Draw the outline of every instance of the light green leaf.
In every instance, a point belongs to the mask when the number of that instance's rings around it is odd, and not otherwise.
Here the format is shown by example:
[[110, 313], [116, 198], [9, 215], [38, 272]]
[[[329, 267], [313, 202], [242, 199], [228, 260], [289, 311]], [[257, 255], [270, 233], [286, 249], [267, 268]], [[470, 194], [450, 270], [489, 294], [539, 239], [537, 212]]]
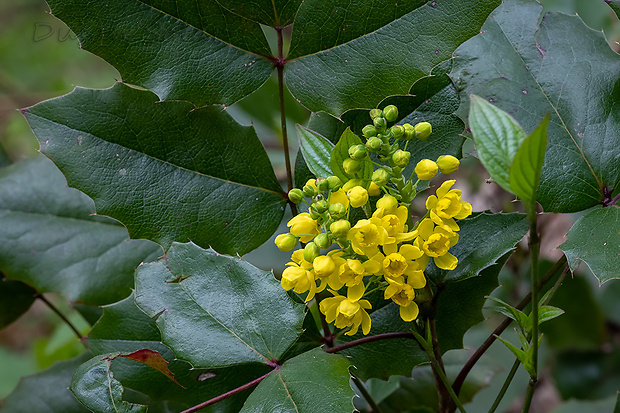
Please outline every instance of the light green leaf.
[[620, 69], [620, 56], [610, 48], [602, 32], [589, 29], [579, 17], [550, 12], [541, 18], [542, 5], [534, 1], [516, 0], [504, 3], [495, 10], [482, 28], [482, 33], [466, 42], [456, 50], [451, 75], [463, 98], [459, 115], [466, 120], [466, 95], [475, 94], [494, 103], [499, 108], [508, 112], [528, 134], [536, 128], [547, 114], [551, 115], [548, 127], [548, 145], [537, 193], [537, 200], [546, 212], [577, 212], [599, 204], [604, 198], [605, 189], [612, 191], [620, 184], [620, 99], [617, 92]]
[[139, 307], [151, 317], [157, 317], [157, 323], [162, 335], [162, 341], [174, 350], [177, 357], [189, 362], [196, 368], [211, 368], [231, 366], [246, 363], [257, 363], [268, 364], [277, 359], [294, 343], [300, 333], [304, 314], [304, 305], [293, 302], [282, 288], [271, 272], [262, 271], [239, 259], [218, 254], [211, 250], [205, 250], [191, 244], [174, 244], [161, 260], [140, 266], [136, 274], [136, 300]]
[[535, 213], [536, 192], [544, 160], [547, 143], [547, 127], [549, 120], [548, 115], [541, 123], [523, 142], [513, 160], [510, 170], [510, 185], [515, 194], [523, 200], [527, 211], [531, 213]]
[[531, 320], [528, 327], [528, 316], [521, 311], [508, 304], [496, 297], [491, 296], [487, 298], [499, 304], [499, 307], [493, 307], [492, 309], [508, 317], [517, 322], [518, 326], [524, 331], [529, 331], [531, 328]]
[[497, 339], [501, 341], [517, 358], [524, 366], [525, 367], [528, 362], [528, 357], [527, 353], [523, 350], [518, 348], [514, 345], [506, 340], [498, 336], [497, 335]]
[[151, 239], [168, 248], [173, 241], [192, 241], [205, 247], [210, 246], [221, 252], [245, 254], [267, 240], [277, 228], [284, 212], [285, 198], [265, 151], [252, 128], [239, 125], [219, 107], [195, 108], [187, 102], [160, 102], [152, 93], [117, 84], [112, 88], [104, 90], [77, 89], [68, 95], [41, 103], [23, 111], [42, 146], [41, 150], [55, 162], [67, 177], [69, 185], [82, 190], [93, 198], [98, 212], [120, 220], [128, 229], [131, 237]]
[[295, 19], [288, 60], [284, 70], [285, 80], [291, 92], [305, 106], [314, 112], [322, 110], [337, 116], [352, 108], [373, 108], [386, 97], [392, 95], [405, 95], [415, 81], [429, 74], [434, 66], [451, 58], [456, 47], [478, 33], [482, 24], [492, 10], [501, 3], [497, 0], [447, 0], [430, 2], [418, 0], [409, 0], [396, 2], [385, 0], [363, 0], [353, 3], [347, 0], [339, 0], [328, 2], [314, 0], [302, 2]]
[[361, 144], [363, 143], [360, 138], [351, 131], [348, 127], [342, 134], [338, 142], [334, 147], [331, 156], [330, 164], [333, 174], [339, 178], [343, 184], [352, 179], [361, 179], [364, 181], [363, 185], [366, 189], [369, 186], [373, 171], [373, 165], [368, 154], [364, 159], [360, 161], [361, 165], [360, 169], [356, 174], [352, 175], [345, 172], [343, 165], [344, 160], [349, 159], [348, 150], [351, 146]]
[[[564, 314], [564, 310], [556, 307], [550, 306], [539, 306], [539, 325], [545, 322], [553, 319], [558, 317], [563, 314]], [[530, 332], [533, 324], [532, 317], [532, 313], [527, 317], [527, 321], [525, 325], [526, 331]]]
[[492, 179], [509, 192], [514, 193], [510, 183], [510, 170], [514, 159], [522, 143], [526, 138], [526, 134], [513, 117], [478, 96], [470, 95], [470, 103], [469, 120], [479, 158], [489, 173]]
[[328, 354], [317, 348], [286, 361], [278, 371], [273, 373], [263, 380], [247, 399], [241, 413], [280, 412], [316, 413], [319, 405], [321, 411], [330, 412], [353, 412], [352, 400], [354, 393], [349, 384], [350, 376], [348, 370], [350, 363], [345, 357], [334, 354]]
[[67, 187], [66, 179], [48, 158], [40, 156], [0, 170], [0, 235], [0, 269], [8, 278], [24, 282], [34, 287], [40, 292], [61, 292], [71, 301], [95, 305], [107, 304], [128, 296], [132, 290], [134, 269], [142, 262], [155, 259], [162, 254], [162, 249], [155, 243], [144, 240], [128, 240], [127, 230], [115, 220], [96, 215], [93, 201], [81, 192]]
[[110, 368], [111, 364], [111, 358], [117, 357], [118, 353], [114, 354], [100, 355], [93, 358], [79, 367], [75, 372], [71, 381], [71, 389], [78, 401], [90, 410], [96, 413], [141, 413], [147, 411], [147, 406], [130, 403], [122, 400], [124, 389], [120, 382], [116, 380]]
[[583, 262], [584, 262], [601, 283], [614, 279], [620, 278], [619, 267], [620, 269], [620, 208], [613, 206], [601, 208], [597, 208], [578, 219], [566, 235], [567, 241], [558, 247], [565, 253], [572, 272]]
[[330, 164], [330, 160], [334, 145], [324, 137], [313, 131], [300, 125], [296, 125], [297, 134], [299, 138], [301, 152], [308, 167], [313, 174], [317, 177], [328, 177], [332, 175]]
[[75, 0], [49, 0], [52, 13], [66, 23], [78, 37], [81, 47], [101, 57], [117, 68], [125, 82], [138, 85], [151, 90], [162, 100], [187, 100], [199, 105], [214, 103], [232, 104], [260, 87], [269, 77], [273, 70], [273, 64], [263, 56], [271, 55], [269, 46], [259, 25], [227, 9], [215, 0], [197, 2], [185, 0], [168, 1], [154, 0], [109, 0], [105, 4]]

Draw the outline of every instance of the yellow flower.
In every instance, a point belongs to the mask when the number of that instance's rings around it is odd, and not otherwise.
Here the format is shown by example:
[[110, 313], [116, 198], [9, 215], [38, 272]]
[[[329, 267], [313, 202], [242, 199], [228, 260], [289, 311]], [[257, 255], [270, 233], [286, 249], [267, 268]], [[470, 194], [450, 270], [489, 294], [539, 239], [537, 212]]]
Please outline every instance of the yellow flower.
[[330, 205], [340, 203], [346, 208], [350, 207], [349, 206], [349, 199], [348, 199], [345, 191], [341, 188], [335, 192], [331, 193], [329, 197], [329, 201]]
[[376, 202], [377, 212], [383, 210], [380, 212], [381, 216], [385, 215], [394, 214], [398, 206], [398, 200], [390, 194], [386, 194]]
[[461, 191], [457, 189], [450, 189], [456, 180], [449, 180], [444, 182], [436, 192], [437, 196], [433, 195], [429, 196], [426, 202], [426, 207], [430, 212], [430, 217], [435, 224], [440, 225], [448, 225], [454, 231], [458, 231], [459, 228], [454, 219], [462, 219], [472, 214], [472, 207], [468, 202], [460, 201]]
[[289, 233], [285, 233], [287, 234], [282, 234], [278, 235], [275, 239], [275, 243], [278, 248], [282, 251], [286, 252], [292, 250], [297, 244], [297, 238], [293, 235]]
[[368, 193], [371, 196], [377, 196], [381, 194], [381, 190], [380, 187], [373, 182], [371, 182], [369, 186]]
[[418, 289], [423, 288], [426, 284], [426, 279], [423, 272], [428, 263], [428, 259], [425, 255], [421, 248], [415, 245], [403, 244], [398, 249], [396, 244], [388, 244], [383, 247], [385, 254], [378, 253], [371, 257], [370, 261], [378, 262], [381, 266], [381, 270], [375, 273], [383, 274], [386, 280], [395, 279], [406, 276], [406, 283], [412, 287]]
[[351, 206], [355, 208], [360, 207], [364, 205], [368, 202], [368, 191], [360, 186], [355, 186], [347, 191], [347, 196], [349, 199]]
[[317, 292], [323, 291], [328, 285], [334, 289], [339, 289], [343, 286], [338, 277], [338, 270], [342, 265], [346, 263], [346, 260], [341, 257], [342, 253], [340, 250], [327, 256], [320, 256], [314, 259], [313, 264], [313, 271], [316, 277], [320, 282]]
[[379, 251], [377, 246], [390, 242], [388, 243], [394, 242], [394, 239], [389, 237], [387, 232], [379, 218], [374, 217], [369, 220], [359, 220], [354, 227], [349, 230], [347, 237], [347, 239], [351, 241], [352, 248], [357, 254], [364, 255], [371, 257]]
[[439, 268], [447, 270], [452, 270], [456, 267], [458, 260], [455, 256], [448, 252], [449, 248], [458, 243], [458, 234], [447, 225], [435, 226], [430, 218], [425, 218], [418, 227], [419, 238], [414, 244], [420, 245], [425, 255], [433, 258], [435, 263]]
[[362, 263], [358, 260], [347, 259], [346, 262], [341, 265], [338, 273], [340, 282], [348, 287], [350, 287], [362, 283], [364, 276], [377, 273], [380, 269], [380, 265], [376, 261], [368, 260]]
[[367, 300], [360, 300], [366, 290], [363, 284], [359, 284], [349, 288], [347, 292], [347, 297], [343, 297], [332, 291], [335, 296], [330, 298], [324, 299], [320, 304], [320, 310], [326, 317], [328, 323], [334, 322], [334, 325], [338, 328], [343, 328], [352, 327], [345, 335], [352, 335], [356, 334], [359, 327], [361, 325], [364, 336], [370, 332], [371, 324], [371, 320], [366, 310], [371, 308], [371, 303]]
[[438, 165], [433, 161], [429, 159], [423, 159], [419, 161], [414, 170], [416, 174], [420, 180], [428, 180], [432, 178], [437, 174], [438, 170]]
[[281, 285], [283, 289], [287, 291], [292, 289], [295, 292], [299, 294], [309, 291], [309, 293], [305, 301], [307, 302], [313, 299], [317, 291], [315, 276], [312, 272], [294, 262], [289, 262], [287, 267], [282, 274]]
[[418, 235], [415, 231], [407, 233], [407, 229], [406, 222], [408, 218], [408, 208], [404, 206], [400, 206], [391, 214], [384, 214], [385, 209], [380, 207], [373, 214], [373, 218], [381, 218], [381, 224], [386, 230], [389, 237], [393, 238], [393, 240], [387, 240], [385, 244], [393, 242], [400, 243], [412, 240]]
[[407, 283], [405, 283], [403, 277], [399, 277], [396, 279], [387, 279], [389, 284], [384, 293], [384, 299], [390, 299], [400, 306], [400, 314], [402, 319], [407, 322], [412, 321], [418, 316], [419, 310], [417, 304], [413, 301], [415, 297], [415, 292], [413, 287]]
[[310, 241], [317, 235], [321, 232], [318, 226], [316, 221], [311, 218], [309, 213], [301, 213], [291, 219], [287, 224], [290, 229], [291, 234], [295, 235], [300, 237], [300, 241], [306, 243]]

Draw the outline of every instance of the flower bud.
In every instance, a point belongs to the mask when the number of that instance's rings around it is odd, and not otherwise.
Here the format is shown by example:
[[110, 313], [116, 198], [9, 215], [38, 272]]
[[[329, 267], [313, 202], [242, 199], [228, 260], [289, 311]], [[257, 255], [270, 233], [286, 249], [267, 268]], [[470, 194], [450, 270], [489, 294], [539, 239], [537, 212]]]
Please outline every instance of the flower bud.
[[400, 167], [404, 168], [408, 164], [410, 160], [411, 154], [410, 152], [401, 150], [399, 149], [393, 154], [392, 159], [395, 164]]
[[316, 192], [316, 187], [306, 184], [303, 188], [302, 190], [303, 194], [307, 197], [311, 197], [315, 196]]
[[362, 132], [363, 136], [367, 138], [370, 138], [377, 135], [377, 132], [375, 127], [373, 126], [375, 125], [367, 125], [363, 127]]
[[278, 235], [275, 239], [275, 243], [279, 250], [286, 252], [292, 250], [297, 244], [297, 239], [293, 234], [288, 233]]
[[373, 120], [376, 118], [381, 116], [383, 112], [382, 110], [378, 109], [371, 109], [370, 112], [370, 116]]
[[320, 218], [321, 214], [316, 211], [315, 209], [311, 208], [310, 209], [309, 214], [311, 219], [316, 221], [317, 220]]
[[326, 191], [329, 187], [329, 185], [326, 178], [324, 177], [320, 177], [316, 179], [316, 184], [318, 191], [322, 193], [322, 192]]
[[346, 214], [346, 208], [342, 203], [338, 202], [329, 206], [329, 211], [330, 217], [334, 220], [336, 220], [345, 216]]
[[320, 214], [321, 214], [327, 211], [329, 207], [329, 205], [326, 200], [323, 199], [312, 204], [311, 209], [315, 211]]
[[380, 138], [376, 137], [372, 137], [367, 141], [366, 146], [370, 151], [378, 151], [380, 150], [383, 143], [383, 142]]
[[315, 274], [319, 277], [326, 277], [332, 274], [336, 270], [336, 266], [332, 258], [328, 256], [317, 256], [312, 263], [314, 270]]
[[361, 168], [361, 164], [359, 161], [355, 160], [349, 158], [344, 160], [343, 165], [344, 171], [348, 174], [353, 175], [358, 172]]
[[304, 260], [305, 260], [311, 263], [315, 260], [314, 259], [320, 255], [320, 250], [318, 246], [313, 242], [308, 242], [310, 243], [307, 243], [304, 249]]
[[345, 238], [350, 230], [351, 226], [350, 222], [346, 220], [340, 220], [335, 222], [330, 225], [330, 230], [334, 236], [334, 237], [339, 238]]
[[330, 192], [335, 192], [341, 188], [342, 187], [342, 183], [340, 179], [336, 176], [331, 176], [327, 178], [327, 179]]
[[365, 145], [361, 144], [357, 144], [359, 145], [354, 145], [349, 148], [348, 151], [349, 157], [354, 160], [358, 160], [359, 161], [363, 159], [367, 156], [367, 153]]
[[390, 135], [396, 139], [400, 139], [404, 137], [405, 133], [405, 129], [403, 126], [399, 125], [395, 125], [390, 128]]
[[428, 180], [432, 178], [437, 174], [438, 170], [438, 165], [434, 161], [427, 159], [423, 159], [416, 165], [415, 170], [416, 174], [420, 180]]
[[368, 201], [368, 191], [361, 186], [355, 186], [347, 191], [347, 196], [349, 199], [351, 206], [356, 208], [365, 205]]
[[326, 233], [322, 233], [315, 237], [315, 238], [313, 242], [320, 248], [322, 249], [326, 249], [330, 247], [332, 243], [332, 242], [329, 237]]
[[382, 208], [384, 209], [384, 214], [389, 215], [395, 213], [398, 206], [398, 201], [393, 195], [386, 194], [376, 202], [377, 209]]
[[409, 141], [415, 137], [415, 129], [411, 124], [407, 123], [406, 122], [403, 126], [404, 130], [404, 135], [402, 139]]
[[373, 182], [371, 182], [369, 186], [368, 193], [369, 196], [377, 196], [381, 194], [381, 188], [378, 186]]
[[415, 130], [415, 136], [418, 140], [422, 141], [426, 141], [431, 134], [432, 132], [432, 128], [430, 123], [426, 122], [419, 122], [421, 123], [416, 124], [414, 128]]
[[436, 162], [442, 174], [451, 174], [457, 171], [459, 167], [460, 163], [458, 159], [451, 155], [443, 155], [438, 158], [437, 162]]
[[392, 122], [396, 120], [398, 117], [398, 110], [396, 106], [394, 105], [387, 105], [383, 110], [383, 116], [388, 122]]
[[373, 119], [373, 123], [377, 131], [378, 132], [384, 132], [387, 126], [387, 122], [385, 118], [380, 116]]
[[344, 192], [348, 192], [350, 189], [356, 186], [360, 186], [363, 185], [363, 180], [359, 179], [351, 179], [345, 183], [342, 188]]
[[391, 177], [390, 173], [384, 169], [382, 168], [381, 168], [374, 171], [372, 177], [372, 182], [376, 184], [377, 186], [381, 187], [387, 184], [389, 181]]
[[302, 201], [304, 197], [304, 193], [300, 189], [296, 188], [294, 188], [289, 191], [288, 196], [289, 200], [294, 203], [298, 204]]

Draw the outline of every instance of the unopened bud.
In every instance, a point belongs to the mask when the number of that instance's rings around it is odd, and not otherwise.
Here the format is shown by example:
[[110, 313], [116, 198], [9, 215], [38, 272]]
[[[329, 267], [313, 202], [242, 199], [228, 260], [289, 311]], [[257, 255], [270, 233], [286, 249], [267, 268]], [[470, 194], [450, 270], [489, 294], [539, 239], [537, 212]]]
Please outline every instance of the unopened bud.
[[318, 246], [313, 242], [308, 242], [310, 243], [307, 243], [304, 249], [304, 260], [305, 260], [311, 263], [315, 260], [314, 259], [320, 255], [320, 250]]
[[378, 151], [380, 150], [383, 143], [382, 139], [381, 139], [377, 137], [372, 137], [367, 141], [366, 146], [370, 151]]
[[396, 139], [400, 139], [404, 137], [405, 133], [405, 129], [403, 126], [399, 125], [395, 125], [390, 128], [390, 135]]
[[304, 195], [307, 197], [311, 197], [315, 196], [316, 192], [316, 187], [306, 184], [303, 188], [302, 190]]
[[330, 247], [332, 243], [332, 242], [327, 234], [323, 233], [322, 233], [315, 237], [313, 242], [320, 248], [322, 249], [326, 249]]
[[275, 239], [275, 244], [281, 251], [286, 252], [292, 250], [297, 244], [297, 239], [293, 234], [288, 233], [278, 235]]
[[415, 137], [415, 129], [411, 124], [407, 123], [406, 122], [403, 126], [404, 130], [404, 135], [402, 139], [409, 141]]
[[354, 145], [349, 148], [348, 153], [350, 158], [354, 160], [358, 160], [359, 161], [365, 158], [367, 154], [367, 151], [365, 145], [361, 144], [357, 144], [359, 145]]
[[377, 135], [377, 131], [374, 125], [367, 125], [363, 127], [362, 132], [363, 136], [367, 138], [370, 138]]
[[288, 196], [289, 200], [294, 203], [298, 204], [302, 201], [304, 197], [304, 193], [300, 189], [296, 188], [294, 188], [289, 191]]
[[311, 219], [316, 220], [318, 220], [321, 216], [322, 215], [315, 210], [316, 209], [310, 208], [309, 212]]
[[327, 190], [329, 188], [329, 184], [326, 178], [324, 177], [320, 177], [316, 179], [316, 185], [319, 192], [323, 192]]
[[355, 186], [347, 191], [347, 196], [349, 199], [351, 206], [355, 208], [360, 207], [364, 205], [368, 202], [368, 191], [361, 186]]
[[410, 152], [401, 150], [399, 149], [393, 154], [392, 159], [394, 163], [398, 166], [403, 168], [407, 166], [410, 160], [411, 154]]
[[382, 168], [381, 168], [374, 171], [372, 177], [372, 182], [374, 182], [377, 186], [381, 187], [387, 184], [389, 181], [391, 177], [390, 173], [384, 169]]
[[396, 120], [398, 117], [398, 110], [396, 106], [394, 105], [387, 105], [383, 110], [383, 116], [388, 122], [392, 122]]
[[387, 122], [385, 118], [381, 116], [373, 119], [373, 123], [378, 133], [385, 131], [385, 130], [387, 126]]
[[339, 238], [344, 238], [347, 236], [349, 229], [350, 231], [351, 226], [350, 222], [346, 220], [340, 220], [335, 222], [330, 225], [330, 230], [334, 236], [334, 237]]
[[368, 195], [371, 196], [377, 196], [381, 194], [381, 188], [373, 182], [371, 182], [368, 189]]
[[417, 139], [422, 141], [426, 141], [431, 134], [432, 132], [432, 128], [430, 123], [426, 122], [421, 122], [417, 124], [416, 124], [414, 128], [415, 130], [415, 136]]
[[381, 116], [383, 112], [382, 110], [378, 109], [371, 109], [370, 112], [370, 116], [373, 121], [376, 118]]
[[349, 191], [352, 188], [356, 186], [360, 186], [363, 185], [363, 180], [359, 179], [351, 179], [345, 183], [342, 188], [345, 193]]
[[377, 209], [382, 208], [384, 209], [384, 214], [388, 215], [395, 213], [398, 206], [398, 201], [393, 195], [386, 194], [376, 202]]
[[327, 211], [329, 207], [329, 205], [326, 200], [321, 200], [312, 204], [311, 208], [317, 212], [317, 213], [321, 214]]
[[350, 159], [345, 159], [343, 163], [343, 167], [344, 171], [348, 174], [353, 175], [358, 172], [361, 168], [361, 164], [359, 161], [355, 160], [348, 158]]
[[336, 176], [331, 176], [327, 178], [327, 179], [330, 192], [334, 192], [341, 188], [342, 187], [342, 183], [340, 179]]
[[336, 220], [341, 218], [345, 216], [346, 214], [346, 208], [342, 203], [338, 202], [329, 206], [329, 213], [332, 220]]
[[436, 162], [442, 174], [451, 174], [457, 171], [459, 167], [460, 163], [458, 159], [451, 155], [443, 155], [438, 158], [437, 162]]
[[428, 180], [432, 178], [437, 174], [438, 170], [438, 166], [434, 161], [427, 159], [423, 159], [416, 165], [415, 170], [416, 174], [420, 180]]
[[325, 255], [323, 256], [318, 256], [312, 263], [315, 273], [318, 277], [322, 278], [327, 277], [333, 273], [336, 269], [336, 266], [333, 260], [330, 256]]

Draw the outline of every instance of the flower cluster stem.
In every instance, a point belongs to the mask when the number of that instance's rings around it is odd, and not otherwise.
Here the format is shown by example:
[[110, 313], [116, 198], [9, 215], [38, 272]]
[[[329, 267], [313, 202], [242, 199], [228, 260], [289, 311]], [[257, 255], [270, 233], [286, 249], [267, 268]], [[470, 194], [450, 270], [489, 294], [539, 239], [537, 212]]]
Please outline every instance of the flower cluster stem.
[[83, 340], [83, 337], [77, 329], [63, 313], [40, 293], [35, 295], [35, 297], [41, 300], [67, 324], [80, 340]]

